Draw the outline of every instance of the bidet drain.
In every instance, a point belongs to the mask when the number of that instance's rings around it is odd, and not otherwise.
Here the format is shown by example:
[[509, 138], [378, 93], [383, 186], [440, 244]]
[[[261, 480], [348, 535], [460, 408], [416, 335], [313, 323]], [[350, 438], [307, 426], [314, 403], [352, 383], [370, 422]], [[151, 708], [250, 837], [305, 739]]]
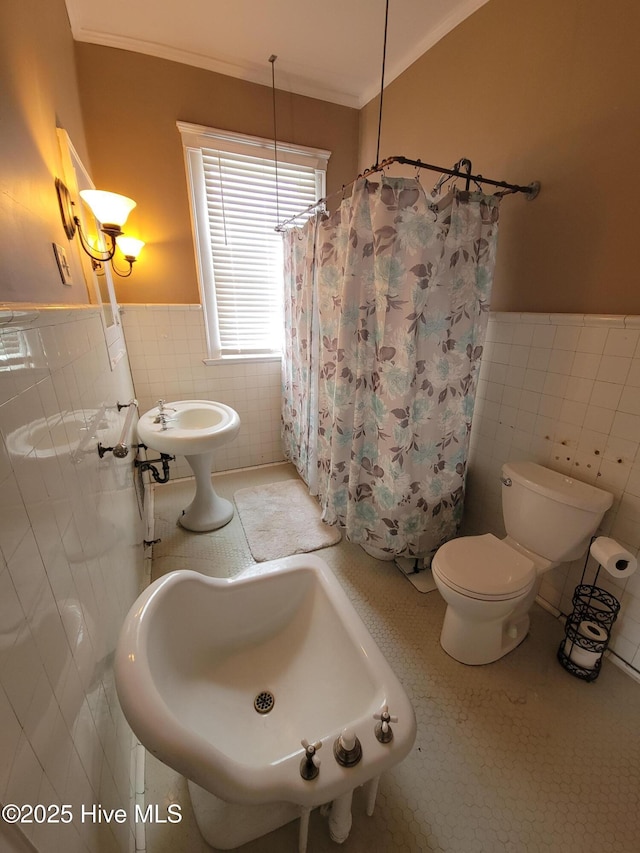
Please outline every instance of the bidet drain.
[[275, 703], [275, 696], [269, 691], [264, 691], [259, 692], [254, 700], [254, 707], [257, 712], [261, 714], [265, 714], [271, 711]]

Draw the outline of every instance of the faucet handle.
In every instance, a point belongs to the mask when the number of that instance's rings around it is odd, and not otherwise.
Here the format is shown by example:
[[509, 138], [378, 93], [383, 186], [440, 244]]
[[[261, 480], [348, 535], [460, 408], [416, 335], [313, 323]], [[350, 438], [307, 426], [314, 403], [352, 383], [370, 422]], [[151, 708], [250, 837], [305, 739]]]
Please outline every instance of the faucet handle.
[[320, 767], [320, 760], [315, 753], [323, 746], [321, 741], [312, 744], [304, 738], [301, 743], [305, 750], [305, 757], [309, 760], [313, 762], [316, 767]]
[[160, 398], [157, 402], [157, 407], [161, 413], [164, 411], [165, 405], [165, 400]]
[[306, 739], [302, 739], [301, 744], [305, 750], [305, 754], [300, 763], [300, 773], [303, 779], [309, 781], [315, 779], [318, 775], [321, 762], [316, 753], [322, 746], [322, 742], [311, 743]]
[[385, 704], [379, 714], [374, 714], [373, 719], [378, 720], [375, 730], [376, 738], [382, 743], [389, 743], [393, 738], [393, 732], [389, 724], [390, 722], [397, 723], [399, 717], [390, 715], [388, 709], [388, 705]]

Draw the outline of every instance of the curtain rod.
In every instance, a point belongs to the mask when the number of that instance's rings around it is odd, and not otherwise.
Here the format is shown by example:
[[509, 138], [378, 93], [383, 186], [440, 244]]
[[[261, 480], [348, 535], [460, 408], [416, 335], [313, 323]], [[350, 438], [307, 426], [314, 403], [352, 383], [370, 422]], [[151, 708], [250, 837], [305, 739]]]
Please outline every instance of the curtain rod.
[[[359, 179], [380, 171], [393, 164], [414, 166], [418, 170], [423, 169], [436, 172], [449, 177], [460, 177], [465, 179], [465, 188], [468, 192], [472, 181], [478, 185], [485, 184], [504, 189], [508, 193], [524, 193], [530, 201], [536, 198], [540, 191], [541, 185], [536, 181], [524, 186], [486, 178], [481, 175], [471, 174], [472, 165], [470, 160], [463, 158], [451, 169], [408, 158], [401, 155], [389, 157], [365, 170], [349, 183], [344, 185], [341, 190], [336, 191], [318, 200], [300, 212], [278, 224], [274, 229], [279, 232], [285, 230], [286, 226], [320, 206], [324, 204], [331, 198], [345, 190]], [[438, 189], [447, 178], [443, 178], [435, 185]]]

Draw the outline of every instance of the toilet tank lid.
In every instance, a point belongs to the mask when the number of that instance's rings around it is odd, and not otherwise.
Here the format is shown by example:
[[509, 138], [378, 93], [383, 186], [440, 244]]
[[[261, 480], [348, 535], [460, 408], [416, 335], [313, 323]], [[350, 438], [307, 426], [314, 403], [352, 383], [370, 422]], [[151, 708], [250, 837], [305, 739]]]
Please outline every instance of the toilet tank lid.
[[502, 468], [503, 477], [508, 477], [529, 489], [551, 499], [574, 507], [596, 512], [604, 512], [611, 507], [613, 500], [613, 495], [606, 491], [568, 476], [564, 474], [529, 461], [505, 463]]

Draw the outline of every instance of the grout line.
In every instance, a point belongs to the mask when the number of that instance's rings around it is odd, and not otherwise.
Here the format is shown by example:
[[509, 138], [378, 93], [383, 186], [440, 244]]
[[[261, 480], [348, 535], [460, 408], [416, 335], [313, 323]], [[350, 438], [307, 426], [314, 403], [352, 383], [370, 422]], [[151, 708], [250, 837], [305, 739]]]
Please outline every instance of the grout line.
[[605, 652], [605, 656], [609, 658], [614, 665], [615, 665], [636, 682], [640, 683], [640, 670], [629, 664], [620, 657], [615, 651], [609, 649]]
[[[144, 814], [145, 800], [145, 770], [146, 752], [144, 747], [138, 742], [135, 748], [135, 801], [136, 818], [138, 814]], [[144, 820], [135, 820], [135, 845], [136, 853], [146, 853], [146, 824]]]

